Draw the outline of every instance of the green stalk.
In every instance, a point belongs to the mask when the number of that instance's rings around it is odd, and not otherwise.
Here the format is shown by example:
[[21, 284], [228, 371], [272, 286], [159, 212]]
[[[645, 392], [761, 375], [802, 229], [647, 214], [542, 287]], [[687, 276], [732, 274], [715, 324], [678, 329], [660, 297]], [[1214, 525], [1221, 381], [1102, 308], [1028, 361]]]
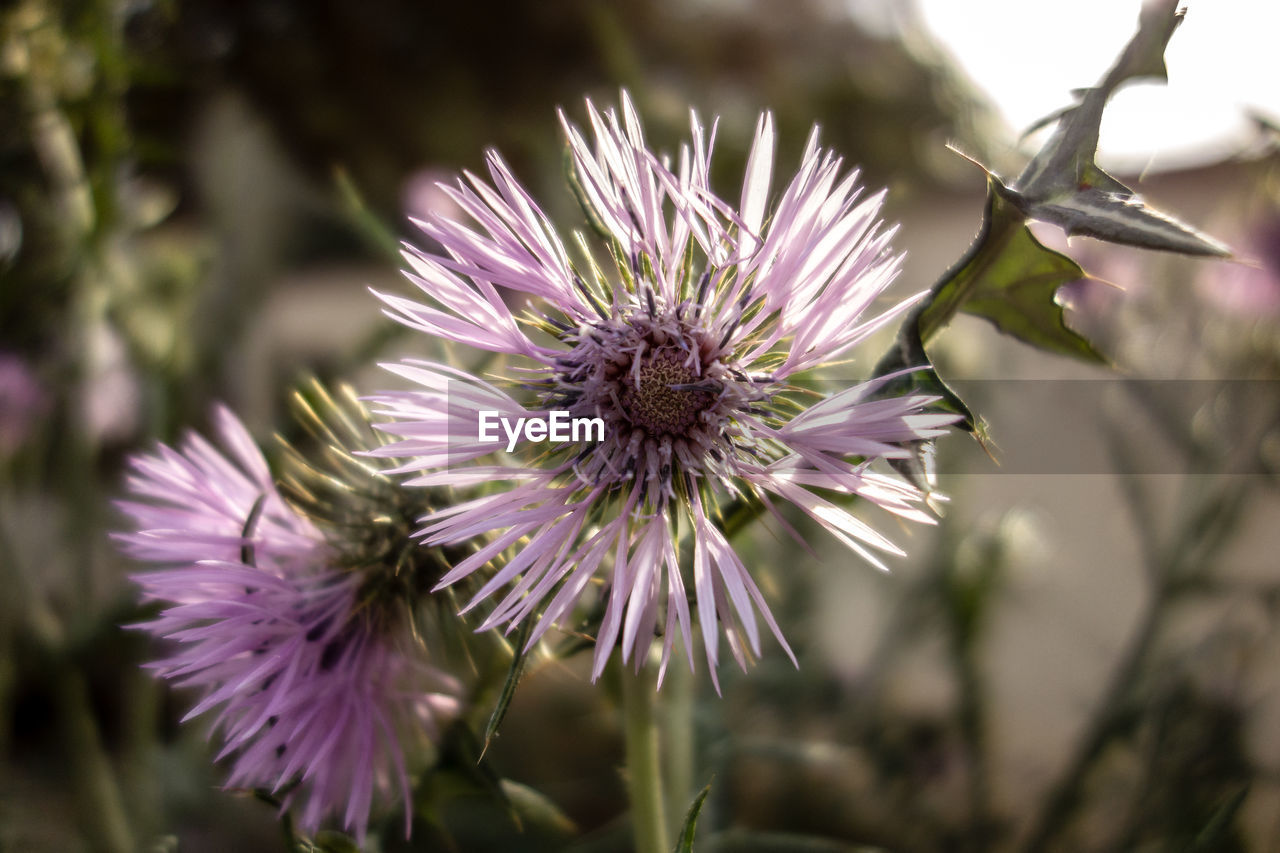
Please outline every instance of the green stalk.
[[62, 735], [73, 771], [77, 798], [80, 804], [90, 848], [98, 853], [127, 853], [136, 849], [120, 791], [89, 702], [88, 689], [83, 673], [64, 662], [55, 683]]
[[693, 782], [694, 768], [693, 676], [686, 664], [674, 651], [663, 689], [664, 697], [664, 758], [666, 769], [666, 810], [671, 837], [677, 837], [694, 792]]
[[645, 664], [637, 673], [624, 665], [621, 672], [628, 790], [636, 853], [669, 853], [671, 847], [667, 822], [659, 755], [659, 740], [656, 710], [656, 682], [650, 667]]

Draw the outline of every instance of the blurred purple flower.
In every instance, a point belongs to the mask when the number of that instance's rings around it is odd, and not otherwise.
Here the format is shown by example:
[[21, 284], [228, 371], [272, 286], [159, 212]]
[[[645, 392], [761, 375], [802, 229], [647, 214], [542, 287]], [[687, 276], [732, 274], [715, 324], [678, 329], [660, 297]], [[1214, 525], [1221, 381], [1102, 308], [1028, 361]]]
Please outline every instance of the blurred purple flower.
[[1226, 314], [1249, 319], [1280, 315], [1280, 215], [1271, 213], [1247, 230], [1241, 255], [1251, 261], [1211, 265], [1206, 268], [1196, 282], [1197, 291], [1204, 300]]
[[[379, 293], [392, 317], [416, 329], [468, 346], [523, 358], [519, 387], [535, 389], [529, 406], [488, 382], [442, 364], [411, 360], [387, 367], [424, 388], [373, 397], [378, 413], [396, 420], [380, 427], [402, 439], [375, 454], [412, 459], [398, 470], [420, 472], [409, 484], [466, 486], [505, 482], [507, 488], [427, 515], [422, 533], [431, 546], [493, 533], [493, 538], [442, 578], [442, 587], [472, 574], [511, 547], [520, 549], [472, 598], [468, 610], [508, 586], [480, 629], [537, 618], [529, 644], [569, 616], [598, 573], [608, 580], [592, 672], [597, 679], [621, 636], [622, 659], [640, 665], [656, 633], [662, 635], [662, 674], [678, 633], [693, 665], [690, 605], [676, 547], [681, 524], [693, 535], [692, 591], [713, 680], [722, 628], [739, 665], [761, 652], [756, 613], [791, 654], [756, 582], [716, 524], [722, 497], [750, 496], [795, 535], [773, 500], [791, 501], [877, 567], [870, 549], [902, 554], [894, 544], [817, 490], [856, 495], [905, 518], [927, 522], [919, 491], [903, 481], [867, 469], [871, 459], [907, 456], [903, 444], [937, 436], [954, 417], [923, 412], [932, 397], [873, 398], [884, 382], [867, 382], [818, 401], [792, 383], [802, 373], [836, 358], [899, 316], [915, 299], [865, 318], [900, 268], [878, 216], [882, 194], [863, 198], [856, 177], [811, 134], [799, 169], [769, 211], [775, 128], [769, 113], [760, 117], [737, 207], [716, 196], [708, 186], [714, 133], [692, 115], [692, 136], [674, 169], [647, 149], [638, 115], [624, 93], [621, 118], [588, 105], [595, 145], [564, 118], [577, 191], [616, 264], [616, 277], [603, 274], [584, 239], [576, 265], [545, 215], [495, 152], [487, 156], [492, 185], [470, 173], [447, 193], [474, 225], [435, 215], [418, 224], [441, 253], [408, 248], [409, 277], [432, 304]], [[583, 445], [561, 443], [526, 464], [459, 465], [495, 454], [497, 445], [478, 440], [478, 412], [489, 410], [507, 418], [546, 417], [551, 409], [604, 420], [604, 440]], [[543, 300], [549, 311], [513, 314], [499, 289]]]
[[126, 344], [120, 333], [104, 320], [90, 323], [85, 332], [85, 376], [80, 384], [79, 394], [80, 414], [85, 432], [97, 445], [126, 441], [137, 432], [141, 407], [141, 389], [138, 375], [131, 362]]
[[405, 212], [411, 219], [423, 219], [433, 215], [445, 218], [455, 218], [462, 215], [462, 211], [454, 202], [442, 184], [450, 180], [453, 176], [452, 172], [440, 168], [428, 167], [412, 173], [406, 180], [402, 189], [402, 201]]
[[172, 644], [169, 655], [149, 666], [161, 677], [198, 690], [201, 698], [185, 719], [211, 712], [223, 745], [217, 758], [231, 758], [232, 766], [226, 785], [280, 793], [284, 810], [297, 806], [299, 826], [311, 833], [330, 815], [363, 840], [375, 796], [387, 800], [397, 788], [404, 802], [407, 833], [411, 817], [409, 780], [405, 757], [408, 741], [436, 738], [439, 721], [457, 712], [458, 683], [429, 664], [357, 600], [361, 576], [334, 567], [330, 546], [316, 527], [282, 500], [260, 451], [232, 412], [217, 410], [217, 431], [226, 452], [191, 433], [176, 450], [160, 444], [153, 453], [133, 456], [127, 486], [136, 499], [117, 502], [137, 531], [115, 535], [127, 555], [163, 568], [135, 575], [145, 599], [168, 603], [158, 618], [139, 627]]
[[26, 359], [12, 353], [0, 353], [0, 457], [7, 457], [16, 452], [29, 436], [36, 422], [47, 413], [50, 403], [49, 396], [31, 369]]

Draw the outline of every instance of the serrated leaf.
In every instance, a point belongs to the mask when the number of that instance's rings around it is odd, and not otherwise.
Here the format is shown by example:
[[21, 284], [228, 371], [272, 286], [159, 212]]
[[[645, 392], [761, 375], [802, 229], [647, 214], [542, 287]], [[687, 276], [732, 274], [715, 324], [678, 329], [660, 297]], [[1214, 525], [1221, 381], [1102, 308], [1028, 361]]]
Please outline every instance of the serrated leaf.
[[1227, 246], [1168, 215], [1146, 206], [1141, 197], [1131, 192], [1108, 191], [1094, 187], [1087, 187], [1068, 195], [1027, 205], [1025, 213], [1032, 218], [1058, 225], [1069, 235], [1079, 234], [1130, 246], [1202, 256], [1230, 257], [1231, 251]]
[[1176, 0], [1161, 0], [1145, 4], [1140, 15], [1138, 29], [1117, 60], [1098, 85], [1082, 90], [1079, 104], [1061, 112], [1055, 133], [1023, 172], [1016, 184], [1018, 191], [1026, 197], [1043, 199], [1079, 185], [1094, 163], [1102, 114], [1108, 100], [1121, 85], [1139, 79], [1167, 80], [1167, 74], [1164, 62], [1164, 49], [1183, 17]]
[[[894, 347], [887, 352], [875, 369], [874, 376], [879, 377], [898, 373], [879, 390], [878, 396], [889, 397], [920, 393], [941, 398], [934, 408], [960, 415], [962, 419], [959, 425], [985, 445], [986, 433], [985, 424], [976, 418], [967, 405], [938, 375], [924, 347], [921, 331], [921, 309], [917, 309], [903, 323]], [[909, 457], [889, 460], [889, 464], [927, 496], [935, 491], [937, 484], [935, 461], [936, 445], [933, 440], [912, 443]]]
[[1169, 216], [1146, 206], [1139, 196], [1095, 164], [1100, 121], [1107, 101], [1121, 85], [1139, 78], [1165, 78], [1164, 47], [1183, 18], [1175, 2], [1160, 0], [1144, 6], [1137, 32], [1099, 85], [1079, 92], [1079, 103], [1050, 117], [1058, 125], [1053, 135], [1010, 187], [984, 167], [988, 177], [987, 205], [980, 233], [965, 255], [938, 281], [926, 302], [904, 323], [904, 331], [914, 322], [921, 341], [928, 341], [960, 311], [987, 318], [1002, 331], [1039, 348], [1097, 363], [1106, 361], [1089, 342], [1066, 325], [1064, 309], [1055, 301], [1058, 288], [1087, 275], [1072, 259], [1041, 244], [1025, 225], [1028, 218], [1052, 222], [1071, 234], [1083, 234], [1118, 243], [1197, 255], [1230, 256], [1228, 247]]
[[908, 316], [900, 329], [896, 342], [876, 366], [873, 376], [880, 377], [898, 373], [899, 375], [887, 381], [878, 392], [878, 396], [893, 397], [919, 393], [942, 398], [934, 407], [963, 416], [961, 425], [966, 431], [973, 432], [977, 429], [977, 420], [969, 408], [953, 390], [946, 385], [934, 368], [924, 346], [922, 334], [922, 313], [918, 311]]
[[535, 620], [532, 615], [521, 622], [513, 648], [513, 655], [506, 679], [496, 705], [486, 726], [481, 757], [487, 751], [501, 724], [508, 710], [523, 672], [527, 656], [526, 647]]
[[1107, 362], [1085, 338], [1066, 326], [1065, 312], [1054, 296], [1061, 286], [1087, 277], [1082, 268], [1070, 258], [1043, 245], [1032, 235], [1018, 209], [1007, 199], [1007, 191], [993, 178], [989, 186], [988, 201], [979, 247], [942, 286], [921, 316], [921, 331], [936, 327], [943, 319], [936, 315], [949, 306], [988, 320], [1005, 333], [1041, 349], [1097, 363]]
[[711, 789], [711, 785], [707, 784], [696, 796], [687, 812], [677, 839], [676, 845], [674, 849], [675, 853], [692, 853], [697, 821], [698, 817]]
[[1144, 5], [1137, 31], [1119, 58], [1098, 85], [1081, 91], [1079, 103], [1056, 113], [1034, 127], [1057, 121], [1055, 133], [1024, 170], [1006, 196], [1029, 217], [1059, 225], [1069, 234], [1082, 234], [1122, 244], [1194, 255], [1228, 257], [1232, 254], [1226, 245], [1167, 215], [1146, 206], [1140, 196], [1096, 166], [1095, 160], [1102, 114], [1109, 99], [1123, 84], [1140, 79], [1168, 80], [1164, 60], [1164, 48], [1183, 17], [1175, 2], [1163, 1]]

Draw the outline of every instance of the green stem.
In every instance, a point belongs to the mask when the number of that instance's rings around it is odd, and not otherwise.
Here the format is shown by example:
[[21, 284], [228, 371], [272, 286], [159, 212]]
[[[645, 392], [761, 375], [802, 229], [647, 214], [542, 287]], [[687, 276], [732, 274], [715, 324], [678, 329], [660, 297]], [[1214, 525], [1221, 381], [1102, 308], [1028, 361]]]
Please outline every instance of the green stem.
[[1034, 823], [1021, 850], [1031, 853], [1044, 849], [1068, 822], [1080, 800], [1087, 775], [1106, 747], [1122, 728], [1132, 709], [1130, 698], [1166, 614], [1167, 593], [1158, 593], [1156, 598], [1147, 608], [1120, 665], [1116, 668], [1089, 724], [1065, 771], [1046, 796], [1044, 806]]
[[[1143, 559], [1149, 576], [1155, 583], [1154, 592], [1124, 656], [1113, 675], [1064, 773], [1050, 790], [1021, 850], [1030, 853], [1044, 849], [1066, 828], [1082, 798], [1088, 775], [1112, 741], [1126, 732], [1137, 707], [1135, 697], [1141, 677], [1150, 660], [1166, 618], [1179, 592], [1184, 589], [1191, 572], [1203, 577], [1204, 567], [1215, 565], [1215, 554], [1226, 543], [1249, 493], [1249, 485], [1232, 483], [1225, 491], [1208, 491], [1201, 478], [1192, 476], [1183, 498], [1186, 507], [1174, 527], [1180, 533], [1163, 549], [1151, 538], [1143, 537]], [[1144, 524], [1145, 517], [1139, 514], [1137, 524]], [[1131, 491], [1131, 502], [1139, 494]]]
[[927, 343], [950, 322], [973, 293], [984, 274], [999, 260], [1007, 245], [1026, 221], [1025, 217], [1010, 204], [1003, 202], [995, 185], [989, 183], [987, 203], [980, 231], [965, 253], [941, 276], [931, 289], [931, 298], [921, 303], [903, 323], [917, 322], [922, 343]]
[[678, 835], [694, 793], [693, 780], [694, 768], [693, 676], [686, 664], [674, 654], [664, 683], [664, 758], [666, 766], [666, 808], [669, 828], [674, 838]]
[[636, 853], [670, 853], [670, 846], [659, 757], [659, 741], [656, 711], [656, 684], [652, 669], [646, 665], [636, 672], [624, 666], [621, 674], [623, 685], [623, 707], [628, 789]]
[[65, 663], [64, 668], [57, 676], [56, 686], [63, 738], [73, 770], [81, 812], [85, 819], [90, 848], [98, 853], [127, 853], [136, 849], [120, 791], [103, 745], [96, 721], [89, 703], [88, 688], [82, 672]]

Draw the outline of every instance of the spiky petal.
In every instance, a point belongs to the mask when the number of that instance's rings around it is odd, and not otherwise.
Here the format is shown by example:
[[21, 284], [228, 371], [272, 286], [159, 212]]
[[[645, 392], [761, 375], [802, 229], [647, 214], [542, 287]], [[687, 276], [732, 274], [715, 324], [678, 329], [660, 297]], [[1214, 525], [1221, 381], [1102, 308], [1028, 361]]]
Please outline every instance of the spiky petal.
[[[787, 648], [757, 583], [714, 523], [724, 502], [743, 495], [772, 509], [779, 497], [796, 505], [877, 566], [873, 551], [902, 552], [823, 492], [853, 495], [906, 518], [929, 522], [913, 486], [868, 468], [873, 459], [906, 457], [908, 444], [940, 435], [953, 416], [926, 412], [932, 397], [873, 398], [883, 382], [866, 383], [815, 402], [795, 385], [801, 374], [840, 356], [900, 315], [923, 293], [879, 313], [870, 312], [900, 268], [878, 219], [881, 196], [864, 197], [856, 177], [811, 134], [798, 172], [773, 195], [774, 122], [768, 113], [760, 117], [737, 207], [714, 194], [708, 180], [714, 137], [693, 114], [690, 137], [673, 167], [647, 149], [638, 113], [624, 92], [620, 114], [588, 106], [593, 141], [562, 116], [577, 192], [606, 241], [600, 249], [583, 248], [576, 264], [554, 229], [496, 152], [488, 155], [490, 181], [468, 174], [446, 191], [471, 224], [435, 217], [419, 224], [441, 252], [406, 247], [409, 275], [428, 303], [382, 294], [389, 315], [419, 330], [459, 344], [509, 355], [524, 392], [511, 392], [451, 368], [423, 361], [387, 366], [421, 388], [372, 397], [386, 431], [400, 439], [376, 453], [404, 459], [411, 486], [506, 484], [506, 488], [426, 516], [421, 534], [430, 546], [487, 536], [486, 545], [443, 578], [446, 585], [472, 574], [509, 549], [516, 549], [468, 605], [494, 602], [482, 628], [537, 618], [531, 642], [569, 618], [595, 575], [607, 579], [593, 671], [598, 678], [616, 644], [637, 666], [656, 634], [662, 635], [664, 670], [678, 635], [692, 660], [690, 592], [714, 679], [721, 629], [740, 665], [761, 652], [757, 615]], [[558, 409], [604, 420], [603, 441], [554, 445], [510, 457], [477, 440], [480, 412], [495, 411], [510, 419], [538, 417]], [[682, 526], [694, 534], [692, 566], [680, 566], [676, 543]], [[518, 316], [508, 309], [503, 293], [537, 298], [539, 307]], [[597, 256], [614, 258], [615, 272], [600, 272]]]
[[299, 826], [311, 833], [331, 817], [363, 840], [374, 800], [388, 800], [398, 789], [404, 804], [408, 832], [410, 786], [405, 756], [413, 742], [435, 739], [440, 721], [457, 712], [459, 685], [423, 659], [401, 636], [358, 606], [359, 575], [335, 569], [330, 545], [315, 526], [281, 499], [262, 454], [235, 415], [220, 407], [215, 422], [223, 450], [192, 433], [175, 449], [163, 445], [131, 459], [127, 487], [135, 498], [117, 504], [133, 521], [133, 530], [115, 536], [127, 555], [158, 568], [134, 576], [145, 598], [165, 604], [159, 617], [138, 627], [166, 642], [167, 654], [148, 667], [177, 686], [195, 689], [200, 699], [184, 719], [210, 714], [221, 748], [218, 757], [232, 763], [226, 787], [256, 789], [280, 795], [284, 808], [296, 810]]

